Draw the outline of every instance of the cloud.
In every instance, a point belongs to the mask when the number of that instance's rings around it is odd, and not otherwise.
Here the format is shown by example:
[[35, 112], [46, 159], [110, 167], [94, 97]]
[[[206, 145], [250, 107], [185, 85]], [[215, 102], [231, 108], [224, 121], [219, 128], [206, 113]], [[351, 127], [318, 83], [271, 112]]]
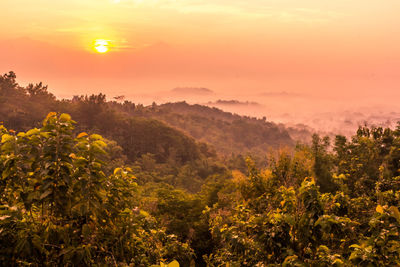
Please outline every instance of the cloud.
[[344, 16], [345, 14], [329, 10], [314, 8], [303, 7], [296, 5], [290, 5], [282, 6], [273, 1], [265, 1], [257, 0], [253, 1], [233, 0], [230, 1], [224, 0], [202, 1], [196, 0], [109, 0], [117, 4], [122, 4], [133, 7], [142, 8], [156, 8], [168, 10], [174, 10], [183, 14], [211, 14], [226, 15], [253, 18], [272, 18], [285, 23], [298, 22], [324, 22], [333, 20]]
[[211, 95], [215, 93], [211, 90], [207, 88], [199, 87], [179, 87], [172, 89], [170, 92], [174, 94], [183, 95]]
[[156, 7], [164, 9], [172, 9], [182, 13], [208, 13], [231, 14], [263, 14], [264, 7], [258, 6], [258, 8], [247, 8], [252, 5], [243, 5], [244, 1], [208, 1], [186, 0], [185, 1], [179, 0], [108, 0], [115, 4], [128, 5], [135, 7]]
[[319, 22], [327, 22], [338, 19], [347, 15], [344, 13], [337, 12], [325, 10], [310, 8], [291, 8], [282, 11], [277, 15], [282, 21], [291, 23], [292, 22], [310, 22], [314, 23]]

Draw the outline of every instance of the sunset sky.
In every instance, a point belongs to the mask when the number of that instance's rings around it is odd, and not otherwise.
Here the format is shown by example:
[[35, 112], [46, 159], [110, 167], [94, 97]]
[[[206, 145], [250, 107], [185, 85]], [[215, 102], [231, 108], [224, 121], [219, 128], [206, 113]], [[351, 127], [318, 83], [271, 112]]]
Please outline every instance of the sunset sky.
[[[66, 97], [81, 93], [104, 92], [111, 97], [122, 94], [127, 96], [148, 95], [157, 92], [164, 92], [176, 87], [207, 87], [222, 96], [256, 98], [260, 93], [285, 91], [291, 94], [350, 100], [358, 96], [368, 99], [381, 99], [391, 101], [400, 95], [400, 0], [373, 1], [345, 0], [190, 0], [0, 0], [0, 71], [4, 73], [13, 70], [21, 83], [44, 81], [57, 96]], [[97, 40], [105, 40], [107, 49], [102, 47], [105, 53], [98, 53], [94, 48]]]

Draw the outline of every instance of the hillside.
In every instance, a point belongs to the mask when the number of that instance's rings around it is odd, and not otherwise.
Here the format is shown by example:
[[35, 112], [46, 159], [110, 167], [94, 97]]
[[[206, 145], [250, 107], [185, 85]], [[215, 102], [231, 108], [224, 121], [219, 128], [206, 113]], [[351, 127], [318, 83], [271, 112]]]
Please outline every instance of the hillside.
[[209, 175], [217, 173], [223, 173], [227, 170], [217, 157], [215, 151], [205, 144], [201, 143], [159, 120], [144, 116], [133, 116], [119, 110], [112, 103], [107, 101], [104, 94], [76, 97], [71, 100], [57, 100], [42, 83], [29, 85], [25, 87], [18, 85], [15, 74], [11, 72], [0, 77], [0, 123], [12, 131], [26, 131], [33, 127], [40, 128], [43, 120], [49, 112], [69, 113], [76, 123], [75, 134], [82, 132], [101, 134], [109, 140], [109, 152], [114, 166], [125, 164], [133, 165], [135, 174], [138, 178], [138, 183], [160, 182], [175, 186], [193, 192], [198, 191]]
[[[115, 101], [106, 101], [106, 95], [76, 96], [71, 100], [57, 100], [42, 83], [29, 85], [25, 88], [18, 85], [15, 74], [10, 72], [1, 77], [1, 84], [0, 101], [3, 103], [0, 108], [0, 118], [6, 126], [16, 130], [25, 130], [33, 126], [39, 126], [43, 117], [49, 112], [53, 111], [70, 113], [79, 124], [79, 130], [86, 131], [98, 131], [106, 137], [116, 141], [123, 147], [128, 158], [133, 161], [147, 153], [157, 154], [157, 162], [164, 162], [171, 156], [182, 163], [199, 158], [201, 148], [195, 146], [195, 142], [202, 142], [212, 146], [216, 151], [225, 155], [242, 154], [264, 155], [270, 148], [292, 147], [295, 143], [284, 126], [260, 119], [225, 112], [219, 109], [200, 105], [191, 105], [183, 102], [146, 106], [128, 101], [122, 103]], [[202, 145], [203, 153], [214, 153], [206, 146]]]
[[198, 159], [208, 153], [206, 147], [198, 145], [195, 140], [157, 120], [145, 117], [129, 116], [110, 107], [103, 94], [81, 97], [77, 97], [72, 100], [57, 100], [42, 83], [35, 85], [31, 84], [26, 87], [22, 87], [17, 84], [15, 73], [10, 73], [0, 77], [0, 119], [6, 127], [18, 131], [26, 130], [32, 127], [38, 127], [48, 112], [69, 112], [78, 124], [77, 131], [98, 132], [110, 139], [116, 141], [124, 149], [124, 153], [130, 162], [134, 162], [143, 155], [149, 153], [156, 155], [156, 161], [162, 163], [172, 159], [176, 163], [181, 164]]
[[[185, 102], [177, 102], [158, 105], [154, 104], [148, 107], [137, 106], [128, 112], [135, 116], [143, 116], [156, 119], [162, 121], [167, 124], [184, 132], [197, 140], [211, 145], [219, 152], [226, 155], [237, 154], [244, 154], [263, 155], [271, 148], [275, 149], [281, 147], [292, 147], [295, 143], [285, 128], [274, 123], [261, 119], [229, 113], [217, 108], [213, 108], [196, 104], [192, 105]], [[114, 104], [121, 109], [130, 104], [128, 101], [122, 104]]]
[[15, 266], [27, 265], [72, 266], [165, 266], [165, 262], [174, 266], [339, 266], [398, 266], [400, 261], [400, 214], [399, 210], [400, 198], [399, 164], [400, 160], [400, 129], [360, 128], [350, 142], [343, 136], [337, 136], [331, 151], [328, 139], [313, 136], [312, 146], [297, 146], [292, 156], [282, 151], [269, 167], [259, 170], [251, 160], [247, 160], [248, 175], [233, 169], [226, 178], [214, 170], [198, 194], [190, 194], [170, 185], [152, 182], [138, 183], [141, 179], [134, 172], [135, 166], [115, 166], [108, 141], [98, 134], [74, 133], [75, 123], [68, 114], [48, 113], [41, 127], [18, 133], [0, 125], [0, 171], [2, 179], [0, 185], [0, 262]]
[[[260, 168], [249, 157], [245, 162], [242, 156], [234, 155], [224, 161], [205, 144], [192, 139], [205, 140], [214, 134], [220, 139], [215, 146], [224, 153], [224, 145], [235, 142], [235, 149], [254, 152], [264, 147], [272, 149], [293, 142], [285, 128], [266, 121], [227, 113], [220, 110], [181, 102], [145, 107], [129, 102], [107, 102], [104, 95], [78, 96], [70, 100], [58, 100], [41, 84], [20, 87], [13, 72], [0, 77], [0, 141], [0, 207], [0, 263], [9, 262], [12, 266], [27, 265], [40, 266], [44, 261], [50, 266], [92, 266], [98, 264], [106, 266], [149, 266], [175, 260], [184, 266], [263, 266], [270, 265], [297, 266], [394, 266], [399, 264], [400, 202], [399, 164], [400, 160], [400, 129], [361, 127], [351, 139], [338, 135], [332, 144], [328, 139], [313, 135], [311, 145], [298, 145], [292, 150], [271, 151], [267, 165]], [[183, 129], [191, 138], [175, 128]]]

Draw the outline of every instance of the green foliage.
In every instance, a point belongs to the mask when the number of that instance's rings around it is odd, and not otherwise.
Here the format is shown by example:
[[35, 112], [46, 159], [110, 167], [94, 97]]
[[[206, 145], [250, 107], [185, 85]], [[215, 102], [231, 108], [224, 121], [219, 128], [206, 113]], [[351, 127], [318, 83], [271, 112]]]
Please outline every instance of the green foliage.
[[210, 107], [198, 105], [190, 105], [185, 102], [180, 102], [176, 103], [171, 103], [139, 109], [132, 110], [129, 114], [144, 116], [160, 120], [186, 133], [196, 139], [210, 144], [220, 152], [229, 155], [233, 153], [245, 155], [249, 153], [256, 155], [263, 155], [269, 148], [277, 148], [281, 146], [293, 146], [293, 141], [284, 127], [280, 127], [272, 122], [268, 122], [263, 119], [252, 118], [245, 116], [241, 116]]
[[[139, 183], [162, 181], [193, 192], [199, 191], [204, 180], [212, 174], [225, 172], [224, 167], [217, 158], [215, 152], [203, 143], [198, 143], [178, 130], [170, 127], [165, 124], [146, 115], [148, 108], [128, 102], [120, 103], [107, 101], [104, 94], [85, 96], [74, 96], [72, 100], [57, 100], [52, 94], [47, 91], [48, 87], [41, 83], [31, 84], [25, 87], [18, 85], [15, 73], [11, 72], [0, 77], [0, 119], [7, 128], [17, 131], [27, 131], [34, 127], [40, 128], [42, 119], [51, 111], [70, 113], [77, 122], [73, 133], [85, 132], [89, 134], [98, 133], [113, 141], [107, 141], [107, 150], [109, 161], [108, 168], [117, 167], [126, 163], [135, 164], [135, 173], [138, 177]], [[155, 160], [153, 169], [146, 160], [149, 155]]]
[[[332, 182], [337, 190], [331, 193], [323, 193], [313, 177], [306, 177], [299, 187], [297, 179], [288, 179], [289, 176], [302, 177], [302, 173], [316, 174], [314, 165], [310, 163], [308, 172], [303, 169], [291, 169], [291, 162], [296, 157], [290, 157], [286, 152], [282, 152], [269, 170], [263, 172], [255, 168], [253, 163], [248, 160], [249, 176], [245, 179], [234, 181], [240, 194], [230, 206], [219, 206], [218, 203], [206, 210], [209, 217], [212, 236], [216, 243], [213, 253], [203, 257], [210, 266], [220, 266], [226, 264], [234, 266], [261, 266], [272, 265], [295, 266], [399, 266], [400, 254], [400, 219], [399, 205], [400, 189], [397, 177], [386, 176], [383, 167], [380, 168], [381, 178], [376, 180], [374, 188], [375, 193], [371, 196], [371, 189], [363, 193], [364, 188], [359, 188], [356, 193], [349, 191], [350, 182], [346, 175], [333, 175], [335, 155], [319, 147], [319, 157], [330, 158], [329, 169], [323, 170], [332, 176]], [[309, 154], [301, 153], [303, 158], [298, 160], [304, 163]], [[321, 161], [321, 166], [326, 166], [327, 161]], [[394, 149], [389, 147], [388, 153]]]
[[[22, 87], [17, 84], [15, 74], [11, 72], [0, 77], [0, 117], [4, 124], [0, 123], [0, 264], [15, 266], [179, 266], [272, 266], [400, 266], [400, 123], [397, 130], [361, 127], [351, 139], [337, 136], [332, 147], [328, 138], [313, 136], [311, 145], [298, 145], [293, 149], [270, 151], [272, 144], [293, 144], [284, 129], [262, 120], [238, 116], [205, 107], [180, 103], [146, 107], [128, 102], [107, 102], [104, 94], [76, 97], [72, 100], [57, 101], [42, 83]], [[227, 157], [222, 161], [208, 145], [197, 143], [191, 138], [153, 118], [159, 119], [184, 131], [194, 137], [212, 144]], [[51, 110], [68, 111], [79, 123], [74, 122], [69, 114], [47, 113]], [[242, 156], [251, 151], [259, 156], [253, 159]]]
[[335, 185], [332, 180], [333, 157], [329, 154], [327, 150], [329, 146], [330, 142], [328, 137], [323, 138], [321, 139], [318, 135], [314, 134], [312, 138], [312, 151], [314, 158], [315, 163], [314, 164], [313, 169], [316, 179], [317, 184], [320, 186], [322, 192], [332, 192], [336, 190]]
[[42, 128], [16, 133], [1, 126], [1, 148], [0, 165], [2, 193], [0, 197], [0, 261], [15, 265], [44, 264], [48, 266], [61, 265], [91, 265], [95, 264], [147, 266], [165, 259], [171, 260], [175, 257], [182, 260], [190, 261], [192, 251], [188, 245], [179, 241], [172, 235], [168, 235], [149, 214], [135, 207], [138, 202], [135, 194], [137, 187], [131, 168], [116, 168], [111, 174], [107, 174], [107, 142], [99, 135], [82, 133], [74, 137], [73, 132], [74, 122], [68, 114], [60, 114], [50, 113], [44, 121]]
[[117, 142], [122, 148], [129, 161], [134, 162], [146, 153], [154, 154], [158, 163], [165, 163], [170, 161], [177, 165], [181, 165], [201, 158], [208, 149], [204, 144], [200, 147], [193, 139], [157, 120], [143, 116], [134, 116], [126, 112], [126, 106], [135, 106], [134, 104], [114, 105], [117, 103], [107, 102], [105, 94], [85, 96], [76, 96], [71, 100], [58, 101], [52, 94], [47, 91], [48, 87], [41, 83], [33, 84], [23, 87], [18, 85], [15, 73], [11, 72], [0, 77], [0, 117], [5, 126], [11, 129], [19, 131], [26, 131], [33, 127], [40, 127], [42, 119], [51, 111], [66, 112], [72, 115], [78, 123], [76, 130], [82, 132], [99, 133]]

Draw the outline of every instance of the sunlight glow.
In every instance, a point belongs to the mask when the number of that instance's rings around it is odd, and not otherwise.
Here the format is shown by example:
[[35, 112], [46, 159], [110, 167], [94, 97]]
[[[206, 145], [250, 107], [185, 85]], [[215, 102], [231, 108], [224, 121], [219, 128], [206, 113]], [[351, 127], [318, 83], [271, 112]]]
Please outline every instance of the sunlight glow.
[[109, 51], [109, 42], [108, 40], [100, 39], [96, 39], [94, 43], [94, 48], [96, 52], [101, 53], [105, 53]]

